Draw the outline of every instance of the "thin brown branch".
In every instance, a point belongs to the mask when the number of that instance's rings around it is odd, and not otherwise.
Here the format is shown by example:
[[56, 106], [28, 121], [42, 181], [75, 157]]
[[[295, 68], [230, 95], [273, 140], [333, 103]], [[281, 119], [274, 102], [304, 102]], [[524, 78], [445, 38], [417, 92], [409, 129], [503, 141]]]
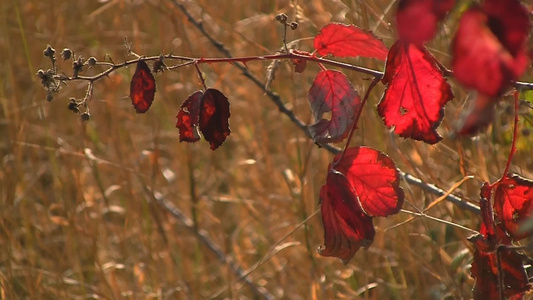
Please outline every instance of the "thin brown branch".
[[[274, 102], [280, 111], [284, 114], [311, 139], [311, 136], [308, 130], [307, 125], [296, 116], [293, 111], [286, 107], [281, 97], [276, 93], [269, 90], [265, 89], [265, 84], [248, 70], [242, 63], [235, 62], [234, 65], [242, 71], [244, 76], [248, 78], [257, 86]], [[225, 56], [229, 58], [233, 57], [230, 51], [225, 47], [223, 43], [219, 42], [206, 31], [201, 22], [196, 20], [188, 11], [185, 6], [176, 0], [171, 0], [173, 4], [179, 8], [193, 25], [212, 43], [215, 48]], [[427, 183], [416, 177], [400, 170], [398, 170], [407, 183], [418, 187], [430, 193], [440, 196], [446, 195], [445, 191], [432, 184]], [[461, 208], [478, 214], [480, 211], [479, 207], [471, 203], [464, 201], [459, 197], [452, 194], [448, 194], [445, 199]], [[366, 69], [363, 72], [358, 66], [356, 69], [351, 65], [328, 60], [320, 59], [320, 63], [331, 64], [335, 63], [336, 66], [346, 67], [348, 69], [356, 71], [360, 71], [369, 75], [380, 78], [384, 75], [381, 71]], [[341, 149], [329, 144], [319, 145], [334, 154], [340, 153]], [[315, 59], [302, 55], [311, 60]]]

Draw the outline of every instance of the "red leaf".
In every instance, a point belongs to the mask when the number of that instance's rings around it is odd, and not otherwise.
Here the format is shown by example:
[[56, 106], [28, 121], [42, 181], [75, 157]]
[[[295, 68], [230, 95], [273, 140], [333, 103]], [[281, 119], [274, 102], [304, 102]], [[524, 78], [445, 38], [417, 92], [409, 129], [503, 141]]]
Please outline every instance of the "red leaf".
[[155, 79], [147, 65], [144, 61], [139, 61], [137, 64], [136, 70], [132, 78], [130, 85], [130, 96], [133, 105], [137, 113], [145, 113], [150, 107], [154, 99], [155, 89], [156, 91]]
[[314, 47], [320, 55], [326, 55], [331, 54], [338, 57], [356, 57], [361, 56], [375, 58], [382, 60], [385, 60], [387, 55], [388, 49], [381, 40], [376, 37], [373, 33], [365, 31], [353, 25], [348, 25], [336, 23], [331, 23], [322, 28], [318, 35], [314, 39]]
[[372, 221], [372, 217], [367, 216], [362, 210], [360, 206], [356, 195], [345, 177], [340, 173], [333, 171], [329, 171], [326, 184], [321, 188], [320, 195], [322, 217], [325, 233], [325, 244], [318, 249], [318, 253], [323, 256], [332, 256], [340, 258], [346, 264], [353, 257], [360, 247], [368, 248], [374, 240], [375, 232]]
[[[506, 249], [500, 246], [512, 246], [511, 240], [505, 231], [505, 224], [501, 223], [495, 224], [490, 202], [492, 195], [495, 199], [495, 210], [497, 209], [498, 196], [502, 191], [497, 189], [507, 188], [513, 184], [508, 181], [522, 180], [524, 179], [516, 179], [515, 176], [507, 176], [502, 182], [498, 182], [492, 185], [486, 183], [482, 186], [480, 195], [481, 197], [480, 205], [483, 223], [482, 221], [479, 234], [468, 239], [475, 245], [474, 258], [471, 270], [472, 277], [476, 280], [473, 291], [474, 299], [500, 299], [501, 288], [505, 287], [503, 293], [506, 298], [521, 299], [526, 291], [528, 291], [531, 287], [528, 282], [528, 278], [524, 266], [524, 261], [528, 258], [513, 249]], [[503, 280], [503, 287], [500, 287], [500, 280]]]
[[423, 141], [433, 144], [443, 139], [435, 130], [442, 120], [444, 112], [444, 105], [454, 97], [449, 85], [444, 78], [440, 69], [436, 66], [434, 57], [424, 47], [400, 41], [393, 45], [388, 55], [385, 72], [382, 82], [388, 86], [378, 106], [378, 112], [387, 127], [394, 127], [394, 131], [401, 136]]
[[525, 237], [530, 236], [533, 232], [517, 232], [522, 222], [533, 216], [533, 181], [524, 178], [515, 174], [508, 174], [500, 181], [496, 185], [494, 196], [494, 210], [498, 219], [506, 230], [514, 240], [519, 240]]
[[228, 98], [223, 93], [215, 89], [207, 89], [206, 92], [198, 91], [194, 93], [182, 104], [177, 116], [177, 121], [176, 126], [180, 132], [180, 141], [195, 142], [199, 140], [198, 129], [201, 131], [204, 137], [210, 144], [210, 148], [214, 150], [220, 146], [231, 132], [229, 125], [229, 119], [230, 115]]
[[[372, 216], [384, 217], [398, 213], [403, 204], [404, 196], [403, 190], [399, 185], [400, 180], [399, 173], [393, 161], [383, 153], [367, 147], [354, 147], [347, 149], [342, 161], [335, 165], [335, 169], [345, 175], [348, 181], [355, 191], [362, 209], [367, 215]], [[337, 155], [335, 160], [339, 159], [341, 155]]]
[[452, 44], [454, 77], [465, 86], [476, 89], [481, 93], [493, 97], [501, 94], [512, 80], [516, 80], [525, 71], [527, 64], [526, 40], [530, 29], [530, 23], [527, 11], [517, 0], [491, 0], [486, 2], [483, 8], [475, 6], [466, 11], [461, 18], [457, 32]]
[[[471, 270], [472, 277], [476, 280], [473, 291], [474, 299], [484, 300], [485, 299], [500, 299], [500, 293], [497, 256], [495, 252], [484, 252], [476, 248]], [[505, 297], [518, 297], [516, 299], [521, 299], [525, 292], [530, 289], [526, 272], [523, 264], [524, 256], [513, 250], [500, 250], [500, 261], [502, 272], [503, 280], [505, 288], [504, 293]]]
[[[344, 74], [338, 71], [327, 70], [318, 73], [309, 91], [308, 98], [316, 123], [309, 126], [309, 131], [315, 142], [320, 143], [337, 142], [341, 141], [348, 135], [349, 131], [353, 124], [357, 110], [361, 103], [358, 93]], [[331, 120], [322, 119], [323, 114], [331, 111]]]
[[211, 150], [214, 150], [222, 144], [231, 131], [229, 127], [229, 116], [230, 118], [229, 103], [227, 97], [221, 92], [215, 89], [207, 89], [202, 98], [202, 104], [200, 109], [199, 122], [199, 128], [205, 138], [210, 144]]
[[203, 95], [203, 91], [197, 91], [187, 98], [183, 103], [179, 112], [177, 116], [177, 121], [176, 126], [179, 130], [180, 137], [180, 141], [195, 142], [199, 140], [200, 138], [198, 131], [199, 114], [200, 110], [201, 100]]
[[417, 44], [421, 44], [432, 39], [435, 36], [437, 28], [437, 23], [446, 15], [448, 11], [452, 9], [455, 3], [455, 0], [401, 0], [399, 3], [396, 15], [396, 20], [398, 33], [401, 39], [410, 42]]
[[403, 204], [404, 196], [403, 190], [399, 186], [399, 174], [392, 160], [382, 153], [368, 147], [356, 147], [347, 149], [345, 154], [340, 162], [342, 154], [338, 154], [334, 159], [334, 167], [330, 165], [326, 183], [321, 189], [320, 193], [322, 217], [325, 233], [325, 244], [319, 248], [319, 254], [326, 256], [333, 256], [342, 259], [345, 264], [353, 257], [360, 247], [368, 248], [373, 241], [375, 233], [372, 223], [372, 216], [386, 216], [397, 213]]

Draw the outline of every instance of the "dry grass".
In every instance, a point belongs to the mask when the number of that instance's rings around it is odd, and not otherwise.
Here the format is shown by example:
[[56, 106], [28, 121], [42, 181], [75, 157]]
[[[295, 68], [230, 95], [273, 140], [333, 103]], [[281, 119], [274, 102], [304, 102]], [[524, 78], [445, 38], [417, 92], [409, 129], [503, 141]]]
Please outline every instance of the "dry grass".
[[[68, 97], [84, 97], [86, 85], [72, 82], [49, 104], [34, 72], [50, 67], [42, 52], [48, 42], [58, 51], [67, 46], [83, 57], [95, 56], [102, 61], [107, 53], [116, 63], [125, 60], [124, 36], [128, 37], [137, 53], [155, 56], [162, 52], [198, 57], [217, 57], [221, 55], [169, 1], [10, 1], [0, 1], [0, 56], [3, 62], [0, 71], [0, 159], [0, 299], [204, 299], [208, 298], [253, 299], [258, 297], [185, 225], [154, 202], [149, 190], [158, 192], [190, 218], [196, 218], [197, 226], [233, 260], [245, 270], [263, 261], [247, 278], [281, 299], [450, 299], [471, 297], [472, 281], [469, 275], [468, 231], [422, 218], [395, 228], [390, 227], [409, 218], [406, 214], [375, 220], [378, 235], [369, 251], [361, 250], [347, 266], [335, 259], [317, 256], [316, 249], [323, 241], [317, 194], [326, 176], [326, 167], [333, 156], [313, 144], [261, 92], [229, 64], [202, 66], [209, 84], [230, 96], [232, 134], [222, 147], [213, 153], [205, 142], [180, 145], [174, 123], [180, 103], [201, 86], [192, 67], [157, 75], [157, 96], [151, 110], [143, 115], [135, 114], [127, 97], [132, 69], [123, 69], [96, 84], [89, 123], [67, 110]], [[498, 179], [506, 160], [510, 136], [509, 115], [499, 114], [496, 127], [476, 140], [455, 140], [446, 135], [463, 109], [467, 95], [461, 88], [454, 88], [456, 99], [447, 108], [447, 116], [440, 130], [446, 139], [435, 147], [390, 136], [374, 110], [382, 90], [374, 90], [354, 143], [368, 145], [387, 153], [403, 170], [446, 189], [467, 175], [476, 176], [454, 191], [469, 201], [476, 201], [481, 181]], [[288, 38], [311, 37], [329, 21], [349, 22], [374, 31], [390, 46], [394, 35], [390, 26], [392, 11], [385, 11], [392, 1], [345, 0], [343, 6], [332, 0], [297, 1], [300, 6], [297, 13], [288, 0], [227, 1], [201, 0], [187, 2], [187, 6], [198, 19], [202, 11], [205, 27], [237, 56], [273, 53], [281, 46], [282, 30], [272, 19], [280, 11], [299, 18], [301, 27]], [[312, 121], [305, 96], [317, 68], [311, 64], [305, 74], [295, 74], [283, 63], [272, 86], [304, 121]], [[478, 217], [442, 201], [429, 214], [477, 230]], [[533, 162], [529, 153], [532, 137], [521, 136], [521, 147], [512, 169], [530, 178]], [[437, 197], [403, 183], [407, 198], [405, 209], [423, 208]], [[447, 62], [447, 46], [454, 27], [453, 15], [445, 31], [430, 45], [438, 57]], [[362, 94], [369, 81], [361, 75], [346, 72]], [[264, 79], [266, 63], [249, 63], [250, 70]], [[350, 61], [367, 67], [382, 68], [382, 64], [370, 61]], [[70, 72], [69, 62], [60, 62], [61, 69]], [[311, 43], [303, 40], [301, 48], [310, 50]]]

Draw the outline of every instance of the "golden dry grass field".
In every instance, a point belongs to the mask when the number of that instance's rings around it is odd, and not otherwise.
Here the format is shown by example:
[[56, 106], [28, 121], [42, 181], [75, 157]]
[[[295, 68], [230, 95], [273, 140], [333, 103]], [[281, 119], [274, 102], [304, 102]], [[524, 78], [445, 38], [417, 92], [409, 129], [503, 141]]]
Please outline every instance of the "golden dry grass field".
[[[312, 52], [312, 37], [328, 22], [352, 23], [376, 33], [389, 47], [396, 37], [392, 23], [395, 1], [389, 0], [260, 0], [122, 1], [1, 0], [0, 4], [0, 299], [262, 299], [267, 294], [276, 299], [470, 299], [473, 280], [469, 275], [472, 247], [466, 239], [472, 232], [426, 218], [417, 218], [406, 224], [397, 225], [411, 217], [405, 213], [375, 220], [376, 238], [369, 250], [360, 250], [346, 266], [338, 259], [318, 256], [316, 249], [324, 242], [318, 198], [332, 154], [314, 144], [271, 100], [238, 69], [226, 63], [200, 65], [208, 85], [227, 94], [231, 107], [231, 136], [214, 152], [204, 140], [194, 144], [180, 143], [174, 119], [183, 100], [202, 86], [193, 66], [157, 74], [156, 99], [147, 114], [136, 114], [129, 98], [129, 82], [135, 68], [123, 68], [96, 82], [88, 122], [67, 109], [69, 97], [84, 98], [87, 82], [71, 81], [49, 103], [36, 71], [50, 68], [50, 60], [42, 55], [48, 43], [57, 50], [58, 68], [72, 75], [71, 61], [62, 61], [59, 51], [70, 47], [77, 55], [117, 62], [135, 58], [127, 55], [124, 38], [132, 42], [133, 51], [142, 55], [174, 54], [192, 57], [220, 57], [225, 56], [188, 20], [176, 4], [181, 2], [206, 30], [236, 56], [274, 54], [282, 45], [283, 29], [274, 17], [281, 11], [300, 24], [298, 30], [288, 32], [288, 40], [303, 38], [297, 47]], [[451, 134], [470, 94], [451, 80], [456, 98], [446, 106], [446, 116], [439, 130], [445, 139], [433, 146], [397, 137], [384, 126], [375, 109], [383, 91], [381, 84], [372, 92], [352, 144], [370, 146], [389, 155], [400, 169], [447, 191], [469, 174], [474, 176], [452, 191], [465, 201], [477, 203], [481, 182], [498, 180], [507, 160], [512, 130], [511, 99], [500, 104], [494, 125], [476, 139], [454, 138]], [[309, 124], [313, 122], [306, 95], [319, 67], [311, 62], [303, 74], [295, 74], [290, 63], [282, 61], [271, 87], [300, 119]], [[531, 110], [525, 109], [515, 158], [511, 170], [533, 179]], [[444, 200], [426, 213], [434, 217], [476, 230], [481, 218]], [[461, 0], [429, 47], [436, 57], [449, 66], [448, 46], [464, 4]], [[421, 210], [439, 197], [402, 181], [406, 196], [405, 210]], [[344, 70], [362, 96], [372, 78]], [[249, 70], [264, 82], [269, 62], [249, 62]], [[383, 71], [383, 63], [372, 60], [345, 59], [350, 63]], [[103, 71], [97, 67], [84, 71], [88, 76]], [[521, 79], [533, 80], [530, 70]], [[241, 279], [237, 268], [246, 273]]]

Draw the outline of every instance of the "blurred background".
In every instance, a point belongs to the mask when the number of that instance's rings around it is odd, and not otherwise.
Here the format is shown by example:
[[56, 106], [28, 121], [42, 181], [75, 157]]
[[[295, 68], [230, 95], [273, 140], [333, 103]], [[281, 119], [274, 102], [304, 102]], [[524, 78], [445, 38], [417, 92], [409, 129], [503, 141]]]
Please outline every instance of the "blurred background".
[[[188, 20], [177, 5], [181, 3], [206, 30], [235, 56], [274, 54], [282, 46], [283, 28], [275, 19], [276, 14], [285, 13], [300, 25], [297, 30], [288, 32], [288, 40], [300, 39], [297, 48], [312, 52], [312, 38], [328, 22], [352, 23], [376, 34], [390, 47], [395, 39], [393, 19], [396, 2], [391, 0], [295, 0], [79, 1], [33, 1], [13, 0], [0, 2], [0, 136], [0, 299], [262, 299], [269, 295], [278, 299], [470, 299], [473, 281], [468, 274], [472, 248], [466, 240], [471, 232], [423, 218], [411, 219], [408, 213], [374, 220], [377, 236], [369, 250], [360, 250], [346, 266], [336, 258], [319, 257], [316, 250], [324, 241], [317, 197], [333, 155], [318, 147], [284, 115], [258, 87], [228, 63], [201, 65], [207, 84], [227, 94], [231, 107], [231, 135], [217, 151], [210, 151], [208, 142], [180, 143], [174, 119], [183, 101], [202, 86], [193, 66], [156, 74], [157, 87], [155, 102], [146, 114], [136, 114], [129, 99], [129, 82], [135, 68], [123, 68], [95, 83], [89, 122], [67, 109], [69, 98], [84, 98], [88, 82], [70, 81], [49, 103], [36, 71], [52, 67], [42, 52], [49, 43], [56, 51], [58, 69], [72, 75], [72, 62], [60, 59], [62, 48], [72, 49], [77, 56], [118, 63], [130, 58], [124, 44], [125, 36], [132, 44], [132, 50], [141, 55], [173, 54], [191, 57], [220, 57], [224, 55]], [[451, 80], [456, 98], [447, 105], [445, 118], [439, 129], [445, 140], [433, 146], [393, 136], [383, 125], [375, 109], [384, 89], [380, 85], [372, 92], [352, 144], [370, 146], [389, 155], [402, 170], [447, 190], [468, 175], [474, 176], [453, 191], [465, 201], [478, 202], [480, 183], [499, 179], [507, 158], [512, 134], [512, 102], [508, 98], [499, 105], [494, 125], [475, 139], [453, 137], [453, 131], [470, 95]], [[308, 124], [313, 123], [306, 95], [319, 67], [311, 62], [303, 74], [294, 73], [291, 62], [281, 62], [271, 88], [296, 115]], [[532, 179], [531, 110], [523, 107], [517, 153], [511, 170]], [[460, 15], [468, 1], [460, 1], [428, 48], [445, 65], [449, 66], [448, 48]], [[443, 200], [427, 213], [435, 217], [477, 230], [480, 218]], [[421, 210], [438, 198], [402, 181], [406, 196], [405, 210]], [[362, 96], [372, 78], [344, 70]], [[249, 62], [249, 70], [264, 82], [269, 62]], [[384, 63], [369, 59], [345, 59], [349, 63], [383, 71]], [[81, 74], [94, 75], [104, 70], [95, 66]], [[175, 208], [174, 213], [160, 204], [162, 199]], [[530, 70], [522, 80], [533, 80]], [[247, 274], [244, 281], [236, 268]], [[531, 100], [527, 92], [521, 97]]]

